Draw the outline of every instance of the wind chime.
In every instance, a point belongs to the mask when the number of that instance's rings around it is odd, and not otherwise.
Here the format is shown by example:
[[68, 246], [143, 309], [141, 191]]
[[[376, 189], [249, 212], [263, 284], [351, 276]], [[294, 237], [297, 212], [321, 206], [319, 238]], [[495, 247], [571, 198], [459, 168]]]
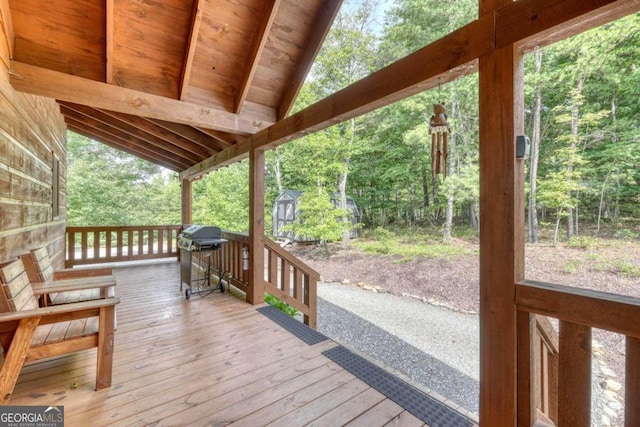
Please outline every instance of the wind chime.
[[447, 121], [446, 110], [443, 102], [438, 104], [434, 104], [433, 107], [434, 112], [430, 119], [430, 133], [432, 137], [431, 153], [432, 169], [432, 175], [435, 180], [437, 174], [442, 174], [445, 179], [447, 175], [448, 139], [450, 128]]

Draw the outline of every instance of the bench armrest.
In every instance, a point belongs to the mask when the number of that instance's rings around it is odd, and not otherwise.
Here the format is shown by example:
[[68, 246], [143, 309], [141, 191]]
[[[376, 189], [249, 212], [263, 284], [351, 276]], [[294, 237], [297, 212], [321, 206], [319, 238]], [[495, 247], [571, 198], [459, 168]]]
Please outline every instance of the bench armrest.
[[110, 267], [103, 267], [99, 268], [95, 268], [87, 269], [79, 268], [65, 269], [54, 271], [53, 276], [53, 280], [64, 280], [69, 279], [86, 277], [107, 276], [111, 276], [113, 273], [113, 269]]
[[64, 304], [27, 310], [12, 312], [0, 313], [0, 323], [7, 322], [11, 322], [29, 318], [40, 317], [44, 319], [48, 317], [58, 317], [63, 314], [99, 309], [105, 307], [114, 306], [120, 303], [120, 298], [116, 297], [112, 297], [110, 298], [100, 299], [74, 303]]
[[62, 280], [58, 280], [50, 282], [41, 282], [31, 283], [33, 291], [36, 296], [52, 293], [78, 291], [88, 289], [97, 289], [115, 287], [116, 285], [116, 280], [114, 276], [97, 276], [95, 277], [90, 277]]

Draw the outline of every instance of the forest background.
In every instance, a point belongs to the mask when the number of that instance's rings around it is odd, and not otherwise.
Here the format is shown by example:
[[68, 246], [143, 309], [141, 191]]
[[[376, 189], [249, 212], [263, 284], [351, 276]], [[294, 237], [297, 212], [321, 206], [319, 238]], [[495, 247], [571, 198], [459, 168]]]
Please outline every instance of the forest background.
[[[640, 235], [640, 149], [636, 146], [640, 140], [640, 14], [636, 14], [528, 54], [525, 61], [525, 130], [531, 141], [531, 153], [527, 162], [527, 219], [528, 240], [535, 243], [542, 236], [557, 241], [583, 235], [634, 239]], [[439, 234], [445, 242], [458, 235], [478, 232], [478, 86], [477, 75], [471, 75], [267, 152], [266, 177], [265, 229], [269, 231], [273, 201], [284, 190], [298, 190], [325, 198], [334, 193], [351, 196], [359, 207], [363, 230], [402, 230], [423, 228]], [[375, 0], [346, 1], [324, 44], [296, 103], [296, 111], [308, 106], [477, 18], [477, 0], [397, 0], [389, 6]], [[180, 224], [180, 181], [174, 173], [70, 132], [68, 156], [68, 225], [102, 225]], [[249, 166], [245, 160], [210, 174], [194, 184], [193, 223], [214, 224], [231, 231], [248, 231]], [[447, 177], [432, 175], [429, 121], [435, 103], [445, 103], [450, 129]]]

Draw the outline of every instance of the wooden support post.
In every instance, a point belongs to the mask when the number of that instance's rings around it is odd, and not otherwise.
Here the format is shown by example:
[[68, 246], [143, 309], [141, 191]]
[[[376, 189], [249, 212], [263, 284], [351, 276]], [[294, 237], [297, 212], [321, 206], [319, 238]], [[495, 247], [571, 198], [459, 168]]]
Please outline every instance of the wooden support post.
[[640, 426], [640, 362], [640, 339], [628, 336], [626, 338], [626, 370], [625, 374], [626, 378], [625, 383], [625, 427]]
[[181, 203], [182, 223], [183, 225], [192, 224], [192, 181], [186, 180], [182, 180], [181, 191]]
[[514, 302], [515, 283], [524, 278], [524, 163], [515, 157], [515, 136], [524, 130], [522, 75], [523, 71], [522, 58], [512, 45], [480, 58], [479, 64], [480, 182], [480, 400], [480, 425], [496, 427], [516, 425], [517, 399], [516, 395], [517, 379], [516, 310]]
[[591, 381], [592, 377], [591, 366], [591, 328], [573, 323], [560, 320], [559, 363], [559, 402], [558, 427], [585, 426], [591, 425]]
[[264, 174], [265, 160], [265, 154], [263, 150], [257, 150], [253, 149], [250, 155], [249, 180], [250, 178], [249, 193], [250, 200], [249, 237], [250, 241], [249, 248], [249, 284], [247, 294], [247, 301], [252, 304], [261, 304], [264, 300], [264, 269], [265, 263], [264, 250], [265, 246], [264, 227], [264, 216], [265, 178]]

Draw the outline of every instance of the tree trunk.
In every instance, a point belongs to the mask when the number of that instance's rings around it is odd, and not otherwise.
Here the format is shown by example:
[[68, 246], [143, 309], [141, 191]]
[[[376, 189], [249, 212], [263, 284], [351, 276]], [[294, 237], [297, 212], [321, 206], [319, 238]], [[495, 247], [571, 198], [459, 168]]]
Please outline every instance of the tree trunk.
[[[581, 103], [580, 99], [584, 84], [584, 79], [582, 76], [578, 81], [571, 110], [571, 142], [570, 147], [573, 153], [577, 146], [579, 128], [580, 108]], [[572, 206], [568, 206], [567, 211], [568, 215], [567, 220], [567, 238], [570, 239], [574, 236], [575, 232], [574, 227], [574, 210]], [[571, 181], [574, 167], [572, 161], [570, 158], [567, 168], [567, 179]], [[570, 193], [568, 197], [572, 197]]]
[[281, 160], [280, 153], [278, 147], [276, 147], [274, 151], [275, 151], [276, 160], [274, 165], [273, 166], [275, 176], [278, 190], [278, 194], [282, 194], [284, 190], [283, 188], [282, 181], [282, 175], [280, 165]]
[[[533, 115], [533, 126], [531, 144], [531, 150], [529, 164], [529, 181], [530, 185], [528, 213], [528, 230], [529, 242], [534, 243], [539, 242], [539, 226], [537, 214], [537, 177], [539, 158], [539, 154], [541, 139], [541, 121], [542, 99], [542, 90], [539, 84], [535, 93], [535, 103]], [[535, 59], [535, 74], [540, 76], [542, 64], [542, 50], [537, 48]]]
[[[443, 243], [447, 243], [451, 241], [452, 235], [451, 236], [455, 196], [454, 198], [454, 188], [449, 184], [447, 194], [447, 203], [445, 217], [445, 223], [443, 233]], [[448, 161], [446, 167], [447, 172], [450, 176], [453, 174], [455, 165], [454, 161], [455, 145], [455, 139], [452, 134], [448, 142]], [[455, 97], [455, 89], [454, 91], [451, 104], [451, 117], [455, 117], [457, 110], [457, 101]]]

